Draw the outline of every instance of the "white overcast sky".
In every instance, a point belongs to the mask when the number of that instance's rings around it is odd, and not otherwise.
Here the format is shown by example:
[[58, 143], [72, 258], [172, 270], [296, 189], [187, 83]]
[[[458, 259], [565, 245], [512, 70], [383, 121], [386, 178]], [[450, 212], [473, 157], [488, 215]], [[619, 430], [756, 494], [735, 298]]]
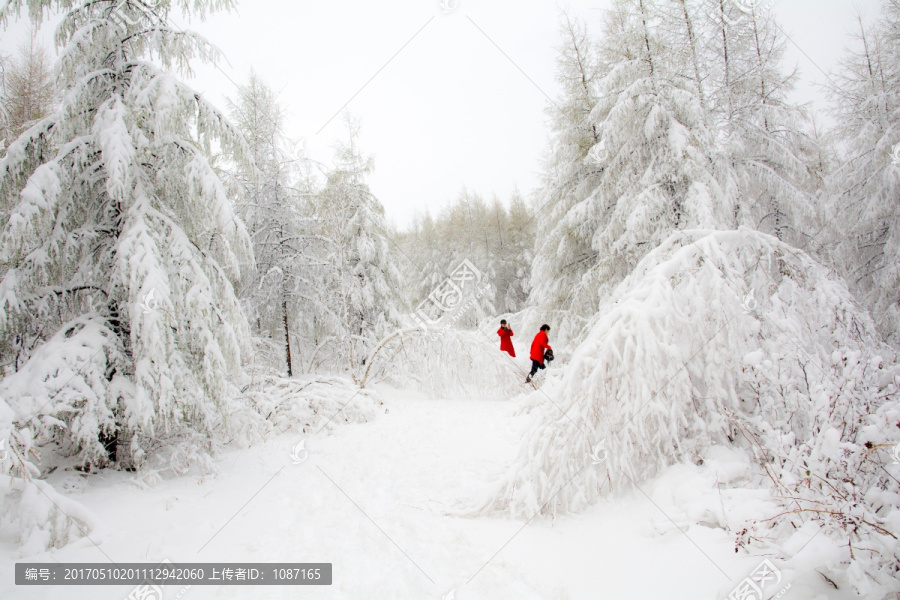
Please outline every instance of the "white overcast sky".
[[[278, 93], [288, 115], [287, 132], [293, 138], [305, 138], [312, 158], [330, 163], [332, 143], [346, 132], [341, 117], [331, 118], [344, 107], [362, 121], [361, 146], [375, 157], [375, 172], [369, 183], [385, 206], [389, 220], [403, 227], [415, 213], [430, 210], [434, 215], [466, 186], [488, 198], [495, 194], [505, 201], [516, 186], [526, 195], [534, 188], [547, 139], [546, 96], [556, 98], [555, 63], [560, 6], [567, 6], [597, 31], [606, 0], [570, 0], [562, 5], [548, 0], [444, 0], [451, 11], [444, 13], [440, 0], [243, 0], [235, 12], [219, 14], [191, 25], [222, 50], [226, 59], [216, 67], [199, 65], [192, 84], [220, 107], [236, 93], [233, 82], [244, 83], [252, 67]], [[796, 93], [797, 101], [822, 104], [816, 87], [835, 66], [852, 26], [855, 5], [871, 20], [878, 14], [879, 0], [778, 0], [771, 6], [790, 39], [787, 66], [799, 65], [803, 83]], [[28, 21], [19, 21], [0, 33], [0, 50], [9, 53], [27, 33]], [[41, 35], [51, 46], [51, 27], [45, 27]], [[731, 0], [766, 5], [769, 0]]]

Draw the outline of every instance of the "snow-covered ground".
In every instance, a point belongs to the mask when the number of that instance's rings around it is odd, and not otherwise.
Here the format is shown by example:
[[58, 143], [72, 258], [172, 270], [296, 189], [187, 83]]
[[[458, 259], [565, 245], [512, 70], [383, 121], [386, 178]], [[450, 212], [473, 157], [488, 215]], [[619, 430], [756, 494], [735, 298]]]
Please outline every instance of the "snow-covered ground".
[[0, 597], [13, 598], [125, 599], [130, 587], [17, 587], [12, 584], [14, 560], [74, 562], [148, 562], [166, 559], [176, 562], [333, 562], [332, 587], [202, 587], [166, 589], [167, 597], [199, 600], [203, 598], [480, 599], [537, 599], [660, 598], [694, 600], [723, 598], [760, 560], [734, 553], [733, 540], [723, 530], [695, 526], [683, 534], [668, 521], [669, 508], [651, 491], [605, 500], [579, 515], [550, 521], [541, 517], [529, 521], [487, 517], [471, 518], [448, 516], [460, 500], [479, 496], [480, 488], [506, 470], [518, 451], [527, 416], [515, 416], [518, 402], [483, 399], [428, 399], [412, 392], [381, 387], [387, 413], [370, 423], [345, 425], [326, 436], [307, 440], [308, 459], [295, 465], [290, 453], [301, 437], [283, 434], [248, 450], [236, 450], [221, 456], [219, 476], [166, 480], [146, 491], [133, 484], [129, 473], [109, 471], [87, 479], [73, 473], [53, 473], [50, 481], [98, 514], [108, 529], [101, 535], [46, 554], [20, 558], [11, 542], [3, 545]]

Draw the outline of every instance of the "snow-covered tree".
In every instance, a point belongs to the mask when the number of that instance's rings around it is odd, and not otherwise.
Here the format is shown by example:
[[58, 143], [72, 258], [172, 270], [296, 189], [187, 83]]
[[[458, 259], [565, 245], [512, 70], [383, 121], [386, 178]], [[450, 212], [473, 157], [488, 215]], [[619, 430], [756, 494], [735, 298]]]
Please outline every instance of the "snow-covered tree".
[[[554, 106], [548, 108], [552, 125], [552, 142], [544, 169], [544, 179], [536, 196], [535, 218], [536, 224], [535, 255], [528, 287], [530, 304], [550, 309], [567, 309], [573, 305], [575, 292], [584, 275], [596, 263], [597, 255], [592, 244], [597, 218], [583, 202], [598, 187], [601, 168], [588, 154], [596, 147], [600, 153], [593, 156], [602, 157], [605, 151], [600, 145], [600, 133], [590, 115], [598, 100], [597, 84], [601, 74], [600, 58], [584, 24], [566, 13], [561, 29], [563, 39], [557, 59], [557, 77], [563, 92]], [[593, 312], [595, 294], [589, 291], [577, 310]]]
[[297, 158], [290, 155], [290, 142], [283, 132], [283, 113], [274, 92], [252, 72], [248, 83], [239, 89], [237, 100], [229, 103], [233, 121], [243, 134], [249, 150], [249, 158], [235, 174], [244, 198], [237, 209], [251, 236], [256, 262], [245, 269], [241, 297], [248, 304], [250, 321], [259, 333], [265, 332], [269, 338], [283, 339], [284, 359], [288, 376], [294, 375], [292, 351], [296, 344], [292, 334], [295, 317], [300, 309], [297, 305], [297, 295], [302, 279], [301, 269], [308, 262], [303, 255], [302, 213], [297, 190], [294, 186], [297, 173]]
[[327, 181], [318, 198], [321, 233], [331, 244], [329, 255], [334, 259], [332, 274], [326, 282], [326, 288], [341, 319], [340, 337], [351, 373], [356, 373], [380, 339], [398, 326], [400, 317], [399, 272], [390, 251], [383, 206], [371, 192], [365, 179], [373, 166], [372, 159], [361, 154], [358, 139], [360, 125], [348, 117], [349, 139], [337, 147], [337, 165], [328, 173]]
[[[769, 13], [754, 9], [748, 15], [733, 3], [716, 0], [620, 0], [604, 13], [603, 34], [596, 48], [597, 59], [590, 61], [592, 47], [584, 30], [567, 21], [560, 73], [565, 92], [555, 121], [554, 146], [543, 192], [550, 223], [539, 237], [532, 277], [531, 303], [572, 310], [588, 317], [643, 256], [674, 230], [693, 227], [731, 228], [743, 225], [763, 230], [796, 244], [804, 240], [804, 229], [812, 220], [822, 174], [814, 168], [822, 152], [811, 135], [805, 111], [787, 100], [797, 75], [780, 70], [785, 38]], [[576, 117], [587, 105], [589, 128]]]
[[781, 68], [787, 40], [771, 11], [753, 6], [748, 10], [733, 3], [709, 0], [700, 3], [696, 21], [706, 33], [705, 53], [700, 56], [708, 65], [701, 70], [707, 74], [701, 84], [708, 99], [709, 120], [717, 128], [719, 160], [726, 168], [722, 185], [737, 195], [732, 226], [745, 226], [766, 232], [797, 246], [804, 244], [815, 213], [814, 198], [821, 181], [815, 177], [813, 158], [821, 152], [810, 132], [809, 118], [805, 110], [788, 99], [798, 80], [797, 70], [785, 73]]
[[715, 137], [708, 127], [698, 89], [682, 76], [685, 61], [677, 51], [680, 39], [664, 28], [666, 14], [657, 10], [657, 4], [648, 0], [620, 0], [606, 18], [602, 47], [603, 60], [609, 70], [598, 83], [599, 100], [592, 113], [604, 153], [601, 160], [603, 170], [595, 190], [583, 200], [574, 215], [578, 222], [589, 218], [594, 226], [592, 246], [596, 255], [589, 270], [579, 283], [595, 300], [605, 298], [644, 256], [675, 230], [696, 227], [716, 228], [728, 224], [734, 201], [720, 186], [714, 156]]
[[[26, 3], [36, 21], [53, 9], [65, 11], [56, 35], [61, 51], [57, 71], [60, 105], [14, 140], [0, 166], [0, 199], [13, 207], [0, 235], [0, 340], [5, 378], [0, 383], [0, 394], [10, 407], [16, 440], [55, 441], [85, 467], [101, 467], [119, 459], [124, 467], [139, 466], [158, 449], [172, 457], [172, 466], [181, 469], [208, 450], [227, 410], [229, 376], [241, 370], [241, 351], [248, 334], [247, 322], [232, 287], [240, 276], [239, 263], [251, 256], [250, 241], [209, 158], [212, 145], [238, 153], [241, 138], [217, 110], [169, 72], [188, 72], [190, 59], [213, 52], [203, 39], [171, 25], [166, 17], [175, 6], [198, 15], [233, 5], [229, 0], [145, 3], [138, 0], [74, 2], [45, 0]], [[14, 17], [26, 2], [13, 0], [4, 6], [3, 20]]]
[[435, 217], [427, 214], [416, 219], [409, 230], [398, 234], [396, 238], [402, 250], [400, 263], [406, 284], [405, 294], [413, 307], [419, 306], [456, 269], [467, 260], [482, 273], [483, 278], [476, 294], [465, 297], [466, 311], [454, 322], [457, 326], [470, 328], [485, 318], [520, 310], [525, 307], [534, 243], [534, 232], [537, 225], [530, 207], [516, 189], [509, 200], [509, 208], [496, 196], [488, 205], [478, 193], [463, 189], [455, 200]]
[[[440, 281], [439, 274], [443, 272], [444, 267], [443, 263], [446, 258], [446, 249], [443, 245], [442, 226], [441, 220], [432, 216], [429, 211], [415, 216], [408, 230], [397, 233], [396, 238], [402, 249], [398, 263], [401, 270], [404, 292], [410, 306], [415, 307], [429, 294]], [[414, 248], [416, 253], [411, 254]]]
[[[449, 205], [440, 216], [441, 238], [437, 249], [440, 254], [440, 271], [432, 276], [438, 286], [467, 260], [481, 272], [486, 291], [480, 295], [467, 293], [465, 299], [467, 310], [454, 316], [458, 327], [471, 328], [482, 318], [495, 313], [495, 300], [497, 292], [496, 269], [503, 261], [498, 252], [498, 234], [495, 228], [497, 219], [491, 214], [491, 209], [479, 194], [464, 188], [459, 194], [455, 202]], [[499, 200], [495, 199], [494, 207], [499, 207]], [[416, 252], [413, 247], [407, 252]], [[426, 292], [435, 291], [433, 287]]]
[[[53, 100], [54, 84], [52, 80], [51, 59], [48, 52], [38, 39], [38, 28], [33, 25], [29, 38], [21, 44], [16, 53], [11, 56], [0, 56], [0, 157], [4, 154], [8, 145], [29, 126], [49, 113]], [[0, 222], [6, 222], [10, 205], [0, 202]]]
[[47, 115], [51, 108], [54, 89], [49, 51], [39, 42], [37, 28], [33, 26], [30, 37], [19, 47], [17, 54], [4, 61], [0, 83], [0, 141], [4, 142], [0, 152], [15, 138], [19, 136], [28, 126]]
[[[729, 527], [739, 547], [788, 559], [788, 549], [822, 530], [833, 548], [842, 548], [822, 571], [834, 581], [847, 581], [865, 598], [888, 598], [899, 591], [900, 544], [893, 532], [900, 510], [900, 482], [888, 471], [891, 451], [900, 441], [900, 370], [895, 352], [881, 342], [867, 313], [859, 308], [843, 282], [805, 254], [763, 233], [745, 229], [734, 231], [687, 231], [675, 233], [647, 256], [613, 293], [562, 374], [551, 376], [529, 400], [534, 417], [512, 470], [475, 511], [532, 517], [582, 510], [610, 492], [642, 486], [671, 464], [700, 464], [723, 448], [744, 457], [742, 466], [725, 476], [705, 523]], [[758, 489], [754, 504], [765, 498], [762, 511], [742, 506], [737, 516], [727, 518], [717, 504], [731, 489]]]
[[843, 146], [844, 162], [832, 175], [830, 186], [833, 196], [826, 218], [828, 251], [834, 262], [872, 312], [881, 333], [895, 346], [900, 346], [900, 2], [890, 0], [884, 3], [882, 19], [869, 28], [859, 19], [855, 47], [846, 53], [840, 69], [834, 76], [834, 84], [828, 88], [833, 112], [837, 122], [837, 135]]
[[494, 268], [493, 283], [496, 289], [495, 305], [500, 312], [515, 312], [526, 308], [533, 255], [535, 231], [537, 227], [534, 213], [516, 189], [510, 199], [508, 211], [503, 210], [502, 204], [496, 203], [492, 206], [489, 220], [496, 223], [497, 264]]

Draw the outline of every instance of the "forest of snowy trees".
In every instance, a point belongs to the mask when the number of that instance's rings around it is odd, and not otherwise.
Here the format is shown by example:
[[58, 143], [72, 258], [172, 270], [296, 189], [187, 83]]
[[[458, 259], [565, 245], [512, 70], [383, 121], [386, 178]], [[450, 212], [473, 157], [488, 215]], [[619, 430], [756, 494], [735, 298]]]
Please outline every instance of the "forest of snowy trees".
[[407, 259], [400, 262], [408, 288], [406, 294], [412, 304], [416, 304], [428, 295], [446, 274], [467, 259], [484, 272], [492, 288], [466, 316], [469, 326], [489, 316], [520, 311], [527, 306], [528, 284], [534, 244], [536, 225], [534, 212], [517, 191], [509, 200], [508, 207], [494, 196], [489, 206], [479, 195], [464, 189], [455, 201], [436, 217], [426, 213], [415, 220], [409, 230], [396, 236], [401, 255]]
[[[886, 0], [872, 25], [860, 18], [841, 64], [829, 77], [827, 116], [791, 100], [800, 75], [783, 61], [788, 40], [772, 12], [721, 0], [614, 0], [590, 23], [562, 13], [557, 69], [560, 94], [547, 108], [549, 142], [537, 189], [489, 199], [467, 188], [438, 212], [422, 211], [407, 228], [395, 227], [368, 183], [376, 163], [364, 148], [361, 124], [348, 115], [331, 165], [297, 154], [277, 92], [253, 73], [224, 106], [215, 106], [185, 83], [193, 64], [218, 57], [211, 42], [171, 24], [169, 12], [199, 17], [235, 7], [233, 0], [139, 1], [10, 0], [0, 5], [2, 27], [60, 10], [56, 61], [35, 39], [0, 61], [0, 422], [3, 522], [27, 554], [64, 546], [95, 528], [96, 517], [43, 479], [57, 467], [95, 475], [111, 468], [134, 473], [146, 484], [213, 467], [222, 448], [249, 446], [288, 429], [312, 433], [335, 423], [375, 419], [379, 401], [367, 388], [379, 381], [443, 393], [468, 393], [506, 376], [502, 397], [517, 395], [532, 419], [517, 459], [460, 513], [532, 517], [580, 512], [605, 496], [653, 479], [674, 463], [703, 464], [723, 448], [741, 455], [746, 470], [722, 482], [720, 490], [755, 489], [769, 494], [754, 511], [713, 506], [704, 518], [733, 535], [736, 549], [789, 561], [798, 536], [817, 526], [840, 552], [818, 572], [836, 587], [876, 600], [900, 595], [900, 474], [892, 463], [900, 431], [900, 0]], [[508, 317], [525, 337], [551, 321], [560, 363], [532, 390], [493, 348], [498, 319]], [[422, 331], [412, 314], [464, 260], [477, 268], [487, 285], [448, 332]]]

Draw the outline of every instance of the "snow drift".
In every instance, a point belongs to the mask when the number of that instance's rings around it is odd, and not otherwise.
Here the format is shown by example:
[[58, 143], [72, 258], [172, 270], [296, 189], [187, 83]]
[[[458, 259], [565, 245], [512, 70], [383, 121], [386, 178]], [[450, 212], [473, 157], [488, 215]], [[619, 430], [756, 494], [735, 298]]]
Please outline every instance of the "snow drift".
[[900, 527], [900, 485], [889, 455], [900, 440], [899, 373], [892, 350], [881, 342], [868, 315], [855, 304], [846, 287], [809, 256], [765, 234], [743, 229], [724, 232], [690, 231], [674, 234], [645, 258], [606, 303], [586, 340], [575, 350], [569, 367], [530, 398], [537, 409], [516, 463], [502, 483], [475, 512], [506, 512], [512, 515], [554, 514], [586, 508], [604, 492], [639, 485], [679, 461], [700, 464], [717, 445], [743, 449], [748, 457], [748, 476], [740, 485], [769, 489], [781, 509], [775, 514], [760, 515], [736, 533], [738, 547], [781, 541], [805, 523], [813, 522], [844, 548], [842, 562], [826, 568], [843, 572], [858, 592], [878, 597], [900, 588], [895, 576], [900, 563], [900, 550], [895, 533]]

